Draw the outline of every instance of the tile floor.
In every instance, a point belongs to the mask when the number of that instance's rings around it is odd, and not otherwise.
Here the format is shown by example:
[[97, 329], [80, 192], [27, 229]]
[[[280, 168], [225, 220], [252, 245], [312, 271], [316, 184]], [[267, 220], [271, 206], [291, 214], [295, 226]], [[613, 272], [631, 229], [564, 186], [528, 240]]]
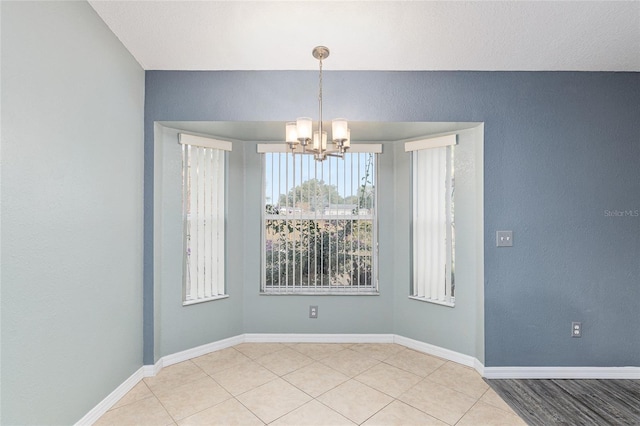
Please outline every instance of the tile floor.
[[515, 413], [482, 379], [473, 369], [394, 344], [244, 343], [164, 368], [156, 377], [145, 378], [98, 420], [96, 425], [329, 425], [526, 425]]

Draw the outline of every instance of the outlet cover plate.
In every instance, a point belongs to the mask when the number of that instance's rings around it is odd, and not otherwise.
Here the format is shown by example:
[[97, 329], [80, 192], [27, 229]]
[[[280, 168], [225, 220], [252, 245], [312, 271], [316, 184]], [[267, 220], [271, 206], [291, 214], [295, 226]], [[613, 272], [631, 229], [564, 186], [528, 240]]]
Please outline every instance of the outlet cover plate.
[[572, 337], [575, 338], [580, 338], [582, 335], [582, 331], [581, 322], [572, 322]]
[[497, 231], [496, 234], [496, 243], [497, 247], [512, 247], [513, 245], [513, 231]]
[[313, 305], [309, 307], [309, 318], [313, 318], [314, 319], [318, 318], [318, 306], [315, 306]]

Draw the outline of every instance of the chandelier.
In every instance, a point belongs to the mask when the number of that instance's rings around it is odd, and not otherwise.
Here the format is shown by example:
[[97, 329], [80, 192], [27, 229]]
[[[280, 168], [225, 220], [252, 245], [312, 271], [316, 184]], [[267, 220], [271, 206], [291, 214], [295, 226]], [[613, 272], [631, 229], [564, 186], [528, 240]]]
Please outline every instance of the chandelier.
[[292, 122], [286, 123], [286, 141], [293, 154], [298, 153], [313, 155], [316, 161], [323, 161], [329, 156], [343, 158], [345, 153], [350, 146], [350, 131], [347, 120], [340, 118], [332, 120], [332, 146], [327, 148], [327, 132], [323, 129], [322, 106], [322, 61], [329, 56], [329, 49], [324, 46], [318, 46], [313, 49], [312, 54], [319, 62], [319, 94], [318, 98], [319, 112], [318, 128], [314, 132], [312, 119], [308, 117], [303, 117], [297, 118], [296, 122]]

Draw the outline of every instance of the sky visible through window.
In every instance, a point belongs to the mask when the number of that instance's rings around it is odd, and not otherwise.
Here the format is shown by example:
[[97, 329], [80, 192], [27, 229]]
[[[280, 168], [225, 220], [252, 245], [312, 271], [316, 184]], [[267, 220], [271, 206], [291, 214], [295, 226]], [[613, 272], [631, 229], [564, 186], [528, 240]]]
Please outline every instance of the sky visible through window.
[[[312, 155], [303, 155], [277, 154], [265, 155], [265, 203], [277, 205], [280, 197], [288, 192], [291, 188], [311, 179], [321, 180], [327, 185], [335, 187], [340, 197], [345, 198], [358, 195], [360, 188], [364, 184], [363, 180], [367, 175], [367, 164], [371, 154], [367, 153], [348, 154], [345, 159], [330, 157], [322, 162], [315, 161]], [[370, 171], [367, 186], [373, 187], [372, 171]]]

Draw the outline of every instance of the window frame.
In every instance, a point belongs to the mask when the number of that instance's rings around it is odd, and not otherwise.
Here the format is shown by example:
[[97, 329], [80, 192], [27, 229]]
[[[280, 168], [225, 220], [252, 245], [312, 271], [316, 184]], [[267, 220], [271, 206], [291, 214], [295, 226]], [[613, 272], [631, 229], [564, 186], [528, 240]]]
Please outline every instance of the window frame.
[[[382, 151], [382, 144], [353, 144], [347, 154], [371, 153], [374, 157], [373, 163], [374, 171], [373, 187], [374, 205], [371, 214], [372, 235], [371, 254], [371, 285], [360, 287], [354, 285], [344, 286], [339, 285], [319, 286], [300, 285], [284, 291], [280, 288], [266, 288], [267, 278], [266, 222], [267, 218], [266, 207], [266, 185], [267, 181], [266, 170], [266, 155], [261, 155], [262, 172], [261, 193], [261, 269], [260, 294], [269, 296], [306, 295], [316, 296], [321, 295], [366, 296], [379, 296], [378, 245], [378, 218], [377, 214], [378, 194], [378, 176], [379, 160], [378, 156]], [[285, 144], [279, 144], [269, 143], [265, 144], [258, 144], [257, 150], [259, 154], [282, 154], [287, 153], [291, 156], [291, 152]], [[309, 157], [311, 164], [316, 163], [312, 156], [304, 155], [304, 159]], [[302, 220], [294, 214], [291, 220]], [[287, 192], [294, 188], [295, 183], [291, 188], [287, 188]], [[337, 161], [347, 161], [342, 158]], [[300, 149], [295, 155], [299, 155]]]

